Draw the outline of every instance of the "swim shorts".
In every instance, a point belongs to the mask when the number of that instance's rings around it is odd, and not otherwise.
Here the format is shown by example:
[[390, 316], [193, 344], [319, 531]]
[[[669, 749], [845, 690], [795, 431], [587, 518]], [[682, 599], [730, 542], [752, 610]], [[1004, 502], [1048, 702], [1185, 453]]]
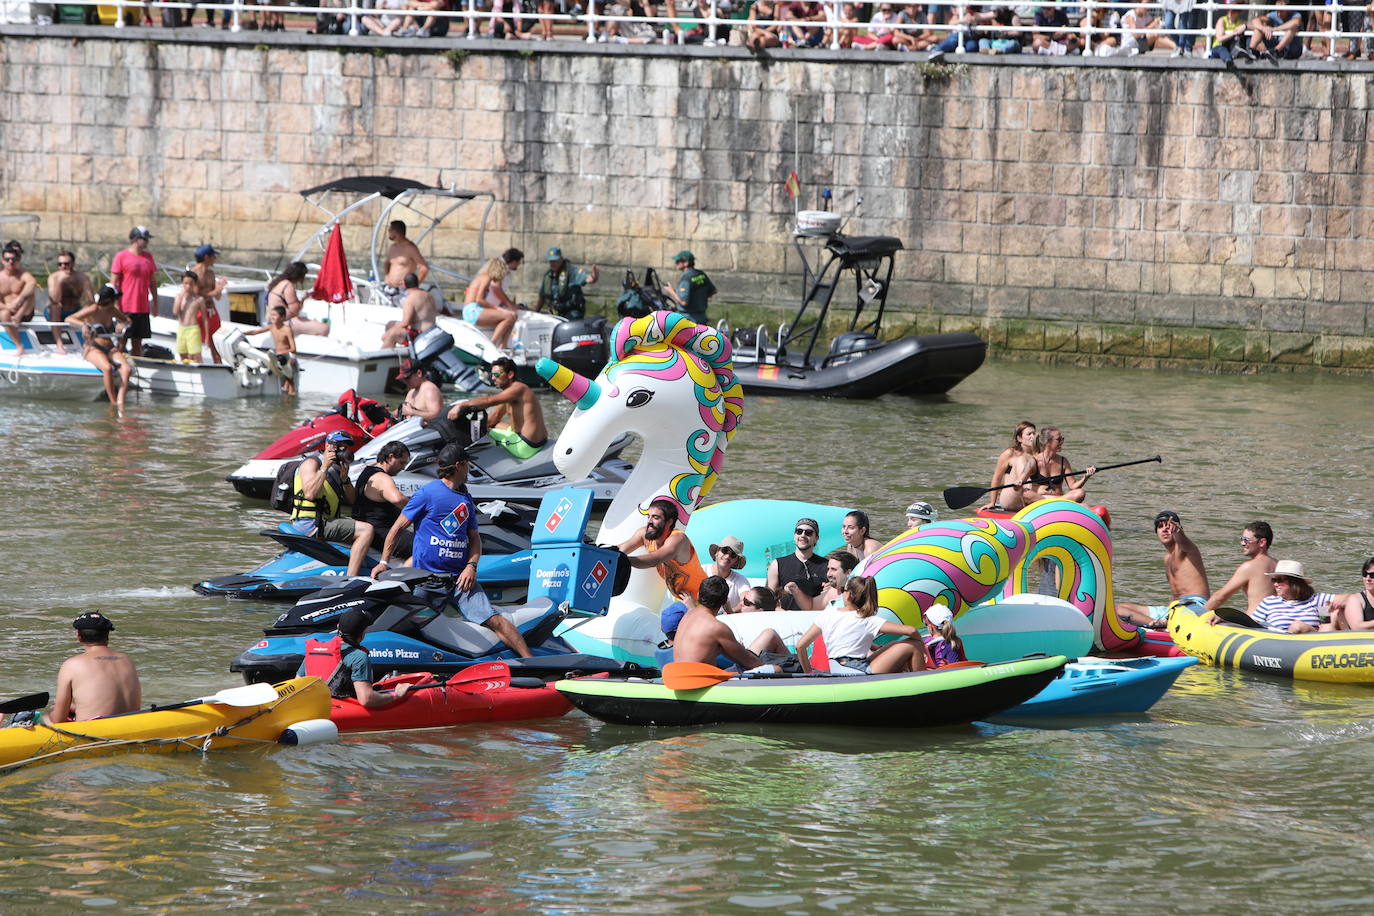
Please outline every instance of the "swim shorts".
[[[1198, 614], [1206, 613], [1205, 603], [1208, 597], [1194, 594], [1179, 597], [1176, 601]], [[1171, 604], [1158, 606], [1149, 606], [1148, 611], [1152, 618], [1167, 618]]]
[[489, 429], [488, 434], [490, 438], [516, 459], [526, 460], [536, 455], [547, 441], [537, 444], [531, 443], [521, 435], [513, 430], [499, 429]]
[[176, 354], [189, 357], [201, 355], [203, 343], [199, 326], [194, 325], [190, 326], [178, 326], [176, 338]]
[[470, 302], [463, 306], [462, 316], [463, 320], [471, 324], [476, 324], [481, 316], [483, 307], [480, 303]]

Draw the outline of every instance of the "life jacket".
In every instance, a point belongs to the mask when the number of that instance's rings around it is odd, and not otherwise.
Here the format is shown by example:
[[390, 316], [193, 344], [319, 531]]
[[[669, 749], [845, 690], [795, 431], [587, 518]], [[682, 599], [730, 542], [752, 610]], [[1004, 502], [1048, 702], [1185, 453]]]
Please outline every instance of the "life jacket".
[[358, 395], [352, 388], [341, 394], [337, 402], [337, 409], [340, 414], [356, 423], [367, 436], [374, 438], [396, 423], [397, 419], [385, 405], [378, 401]]
[[[707, 577], [694, 552], [685, 563], [669, 559], [654, 567], [664, 580], [668, 590], [677, 600], [696, 602], [699, 588]], [[661, 544], [645, 537], [645, 546], [649, 552], [658, 550]]]
[[339, 517], [342, 500], [343, 483], [341, 474], [336, 467], [331, 467], [327, 472], [321, 488], [320, 499], [312, 500], [303, 497], [303, 487], [298, 466], [293, 476], [293, 491], [291, 511], [292, 519], [306, 518], [315, 520], [318, 525], [322, 525], [324, 521]]
[[312, 638], [307, 640], [304, 661], [306, 675], [317, 677], [324, 681], [333, 698], [357, 698], [349, 671], [342, 658], [344, 644], [340, 636], [335, 636], [330, 640], [322, 642]]

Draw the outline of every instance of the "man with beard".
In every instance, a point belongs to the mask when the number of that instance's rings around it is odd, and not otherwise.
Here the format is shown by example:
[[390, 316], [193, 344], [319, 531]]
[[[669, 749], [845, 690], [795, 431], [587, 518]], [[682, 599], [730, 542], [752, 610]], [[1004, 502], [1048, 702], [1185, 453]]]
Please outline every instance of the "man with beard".
[[[669, 593], [677, 600], [661, 613], [661, 624], [666, 635], [671, 638], [687, 609], [696, 604], [700, 585], [707, 577], [696, 556], [694, 548], [685, 533], [676, 529], [680, 516], [678, 505], [672, 500], [660, 497], [650, 502], [644, 529], [619, 546], [630, 566], [639, 569], [654, 569], [662, 577]], [[631, 552], [642, 549], [646, 552], [630, 557]]]
[[798, 519], [794, 528], [795, 549], [793, 554], [776, 558], [770, 562], [767, 573], [767, 586], [778, 596], [781, 610], [802, 610], [787, 585], [794, 583], [799, 591], [809, 598], [817, 597], [826, 583], [827, 559], [814, 555], [819, 536], [819, 524], [815, 519], [805, 518]]

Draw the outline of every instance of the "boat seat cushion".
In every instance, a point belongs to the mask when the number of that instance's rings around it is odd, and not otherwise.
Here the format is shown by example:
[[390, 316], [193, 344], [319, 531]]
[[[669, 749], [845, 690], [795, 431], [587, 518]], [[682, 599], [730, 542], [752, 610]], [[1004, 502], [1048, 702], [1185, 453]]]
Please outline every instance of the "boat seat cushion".
[[[441, 613], [421, 627], [424, 640], [459, 654], [477, 657], [494, 653], [506, 649], [506, 645], [489, 629], [482, 625], [475, 624], [460, 617]], [[540, 598], [525, 606], [503, 615], [519, 630], [524, 630], [531, 624], [553, 611], [553, 602], [547, 598]]]

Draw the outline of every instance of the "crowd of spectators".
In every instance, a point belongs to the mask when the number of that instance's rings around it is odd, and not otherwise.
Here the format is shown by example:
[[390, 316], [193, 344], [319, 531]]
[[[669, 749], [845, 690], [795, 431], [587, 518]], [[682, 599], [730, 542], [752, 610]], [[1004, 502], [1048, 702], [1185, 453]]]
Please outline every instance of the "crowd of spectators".
[[[813, 0], [456, 0], [319, 0], [313, 32], [423, 38], [472, 33], [485, 38], [539, 40], [562, 38], [636, 44], [735, 44], [760, 52], [773, 48], [830, 48], [955, 53], [1126, 56], [1155, 52], [1176, 56], [1211, 56], [1228, 62], [1236, 58], [1295, 59], [1304, 56], [1374, 57], [1374, 3], [1332, 12], [1330, 2], [1271, 0], [1273, 7], [1249, 0], [1158, 0], [1146, 4], [1081, 2], [1050, 5], [1016, 2], [977, 4], [941, 2]], [[278, 6], [287, 0], [244, 0], [238, 24], [245, 29], [281, 30], [287, 27], [283, 13], [263, 10], [260, 26], [255, 5]], [[194, 6], [186, 23], [179, 17], [163, 24], [196, 24]], [[230, 12], [219, 11], [219, 26], [230, 28]], [[216, 11], [206, 9], [204, 25], [215, 26]], [[475, 13], [473, 24], [445, 13]], [[587, 14], [606, 17], [589, 28]]]

